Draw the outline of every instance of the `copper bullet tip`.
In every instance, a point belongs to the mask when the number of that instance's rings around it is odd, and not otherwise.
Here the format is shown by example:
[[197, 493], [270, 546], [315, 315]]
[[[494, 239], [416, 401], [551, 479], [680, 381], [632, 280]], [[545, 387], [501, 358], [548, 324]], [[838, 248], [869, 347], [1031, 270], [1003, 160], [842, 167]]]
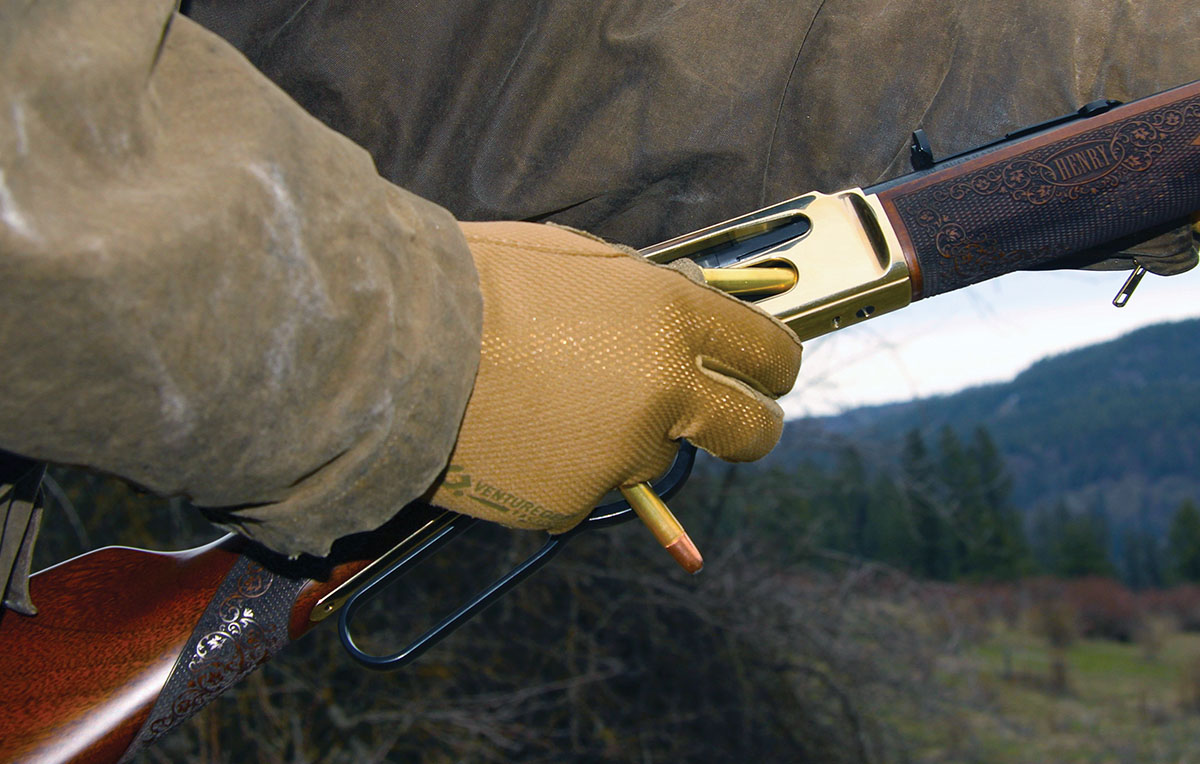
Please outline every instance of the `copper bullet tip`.
[[665, 504], [645, 482], [629, 486], [621, 487], [621, 491], [634, 510], [652, 532], [663, 548], [667, 550], [680, 566], [690, 573], [696, 573], [703, 568], [703, 560], [698, 550], [684, 529]]
[[697, 548], [688, 535], [685, 533], [664, 547], [667, 551], [684, 570], [691, 574], [696, 574], [704, 567], [703, 559]]

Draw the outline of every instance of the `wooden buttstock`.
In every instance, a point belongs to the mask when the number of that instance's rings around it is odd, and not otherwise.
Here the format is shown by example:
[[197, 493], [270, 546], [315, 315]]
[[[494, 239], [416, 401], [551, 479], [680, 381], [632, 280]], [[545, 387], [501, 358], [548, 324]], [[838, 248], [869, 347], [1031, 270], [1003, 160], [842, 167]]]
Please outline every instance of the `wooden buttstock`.
[[240, 537], [229, 536], [202, 547], [167, 554], [115, 546], [93, 551], [38, 573], [30, 579], [30, 592], [40, 612], [31, 617], [0, 609], [0, 762], [90, 762], [118, 762], [127, 752], [148, 745], [208, 703], [314, 625], [311, 615], [317, 602], [403, 539], [419, 538], [421, 530], [445, 511], [424, 505], [412, 505], [377, 531], [338, 540], [330, 557], [288, 560]]
[[203, 547], [170, 554], [118, 547], [96, 550], [39, 573], [31, 579], [31, 592], [40, 614], [29, 618], [10, 611], [0, 612], [0, 696], [5, 704], [0, 719], [0, 762], [116, 761], [123, 755], [144, 723], [195, 627], [238, 558], [243, 541], [230, 536]]

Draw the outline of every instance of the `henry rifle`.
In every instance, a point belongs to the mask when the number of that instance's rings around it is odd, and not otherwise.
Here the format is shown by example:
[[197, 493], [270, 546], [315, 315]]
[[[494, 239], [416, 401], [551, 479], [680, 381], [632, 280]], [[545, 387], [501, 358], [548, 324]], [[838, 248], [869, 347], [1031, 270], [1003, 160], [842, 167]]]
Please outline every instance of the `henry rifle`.
[[[688, 257], [707, 270], [704, 275], [746, 295], [808, 339], [902, 308], [912, 302], [1011, 272], [1059, 263], [1078, 252], [1107, 248], [1185, 222], [1200, 205], [1200, 81], [1130, 103], [1094, 102], [1072, 115], [1035, 126], [970, 152], [935, 163], [921, 133], [914, 134], [913, 173], [870, 188], [808, 194], [646, 249], [644, 255], [657, 263]], [[425, 505], [412, 505], [379, 531], [339, 544], [330, 559], [291, 563], [233, 535], [199, 548], [169, 554], [114, 547], [88, 553], [33, 576], [30, 591], [41, 612], [32, 618], [9, 612], [0, 615], [0, 761], [117, 761], [171, 729], [321, 620], [339, 612], [343, 641], [358, 660], [373, 666], [405, 663], [547, 561], [574, 533], [626, 519], [634, 512], [625, 505], [601, 507], [573, 532], [552, 538], [542, 550], [403, 651], [389, 656], [369, 656], [354, 646], [348, 629], [360, 602], [465, 529], [471, 520]], [[686, 457], [655, 488], [669, 494], [687, 475]]]

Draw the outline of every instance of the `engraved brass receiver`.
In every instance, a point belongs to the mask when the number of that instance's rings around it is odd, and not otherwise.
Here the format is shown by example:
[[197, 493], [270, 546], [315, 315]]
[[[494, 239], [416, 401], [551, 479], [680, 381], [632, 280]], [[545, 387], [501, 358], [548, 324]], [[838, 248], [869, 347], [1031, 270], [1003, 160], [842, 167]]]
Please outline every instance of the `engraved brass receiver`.
[[[909, 268], [897, 238], [876, 196], [855, 188], [832, 194], [809, 193], [645, 249], [640, 254], [659, 264], [687, 257], [706, 269], [762, 269], [791, 271], [791, 281], [761, 288], [766, 296], [745, 295], [759, 306], [784, 322], [804, 341], [909, 305], [912, 299]], [[721, 288], [711, 275], [706, 271], [706, 280]]]

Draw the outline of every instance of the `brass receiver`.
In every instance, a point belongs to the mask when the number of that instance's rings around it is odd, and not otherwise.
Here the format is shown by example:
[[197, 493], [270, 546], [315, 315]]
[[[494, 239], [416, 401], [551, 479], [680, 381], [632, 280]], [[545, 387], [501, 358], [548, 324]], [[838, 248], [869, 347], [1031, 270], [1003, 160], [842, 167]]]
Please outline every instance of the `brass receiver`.
[[910, 271], [898, 239], [875, 195], [865, 195], [858, 187], [831, 194], [810, 193], [641, 250], [641, 254], [655, 263], [667, 263], [686, 256], [705, 269], [789, 269], [795, 274], [792, 285], [752, 301], [781, 320], [804, 341], [907, 306], [913, 300]]

